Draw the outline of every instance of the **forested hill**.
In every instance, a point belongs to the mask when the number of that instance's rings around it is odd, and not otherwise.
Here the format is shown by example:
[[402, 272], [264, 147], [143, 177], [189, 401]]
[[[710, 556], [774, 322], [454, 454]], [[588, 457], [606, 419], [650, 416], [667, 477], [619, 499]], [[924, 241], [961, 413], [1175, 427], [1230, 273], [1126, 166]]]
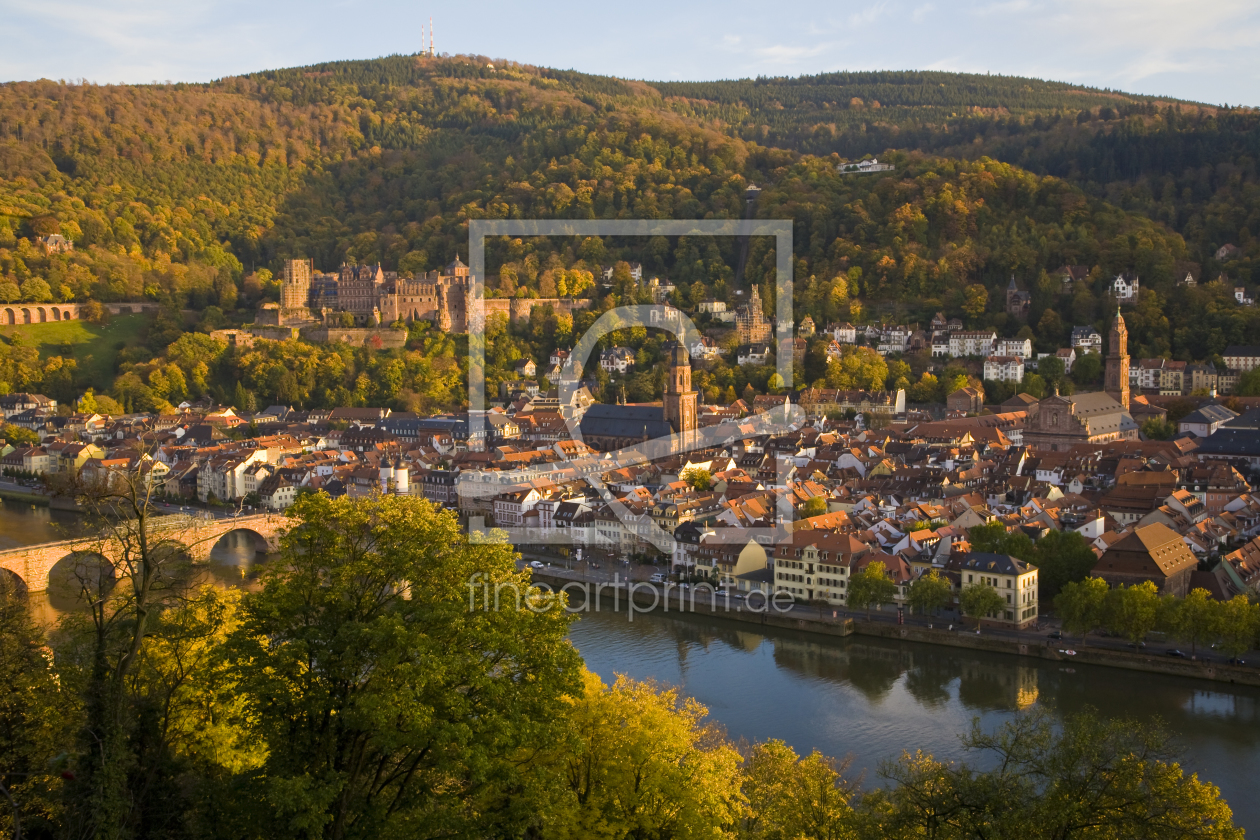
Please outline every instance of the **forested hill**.
[[[897, 147], [971, 159], [985, 154], [1041, 174], [1064, 178], [1113, 203], [1165, 222], [1185, 235], [1193, 257], [1205, 261], [1223, 243], [1241, 244], [1257, 231], [1259, 194], [1256, 162], [1260, 160], [1260, 116], [1255, 109], [1217, 107], [1017, 77], [927, 72], [871, 72], [733, 81], [655, 83], [664, 95], [685, 101], [687, 111], [699, 117], [719, 119], [736, 135], [768, 145], [821, 155], [836, 153], [853, 159]], [[1260, 263], [1247, 263], [1237, 279], [1260, 281], [1250, 275]]]
[[[800, 211], [800, 198], [772, 188], [801, 165], [834, 205], [802, 232], [804, 270], [831, 271], [850, 243], [871, 253], [896, 243], [860, 241], [890, 227], [844, 224], [838, 213], [854, 213], [852, 190], [809, 156], [826, 163], [894, 149], [931, 155], [945, 176], [946, 193], [966, 206], [979, 191], [961, 197], [948, 159], [991, 157], [1068, 180], [1086, 200], [1062, 200], [1082, 208], [1054, 220], [1086, 244], [1085, 252], [1131, 253], [1133, 265], [1106, 265], [1107, 270], [1164, 264], [1156, 283], [1170, 281], [1175, 263], [1236, 280], [1260, 280], [1254, 231], [1260, 229], [1260, 197], [1255, 184], [1258, 115], [1027, 79], [936, 73], [863, 73], [708, 83], [645, 83], [461, 57], [438, 59], [397, 56], [271, 71], [204, 84], [92, 87], [43, 81], [0, 85], [0, 271], [17, 285], [36, 272], [47, 279], [53, 292], [86, 297], [173, 296], [180, 305], [243, 304], [264, 291], [241, 283], [253, 268], [276, 267], [283, 256], [309, 255], [325, 268], [344, 260], [377, 261], [405, 271], [436, 267], [466, 248], [463, 221], [470, 216], [617, 217], [726, 217], [742, 213], [742, 189], [749, 181], [770, 186], [758, 210], [764, 216]], [[994, 288], [1014, 270], [1031, 280], [1063, 251], [1041, 239], [1025, 250], [978, 246], [979, 229], [931, 229], [931, 239], [972, 248], [950, 283], [980, 282]], [[1040, 221], [1015, 196], [977, 212], [985, 230], [1021, 242]], [[60, 229], [79, 246], [74, 259], [43, 261], [21, 242]], [[695, 266], [656, 249], [660, 270], [696, 276]], [[1211, 255], [1227, 241], [1243, 249], [1230, 263], [1217, 264]], [[1123, 249], [1106, 238], [1141, 227], [1152, 234], [1127, 233]], [[937, 189], [910, 186], [930, 199]], [[1142, 250], [1157, 239], [1160, 253]]]

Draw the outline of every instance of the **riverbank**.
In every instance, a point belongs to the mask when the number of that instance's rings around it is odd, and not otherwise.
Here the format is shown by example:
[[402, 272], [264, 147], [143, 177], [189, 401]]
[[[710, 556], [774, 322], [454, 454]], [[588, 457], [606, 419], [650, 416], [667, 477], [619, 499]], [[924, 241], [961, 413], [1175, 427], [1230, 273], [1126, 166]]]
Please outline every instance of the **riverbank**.
[[803, 609], [780, 613], [770, 606], [763, 610], [750, 607], [737, 599], [707, 596], [699, 597], [673, 588], [666, 597], [656, 587], [637, 582], [631, 592], [627, 584], [590, 581], [559, 574], [559, 569], [532, 570], [535, 582], [566, 591], [573, 606], [584, 602], [584, 596], [595, 596], [601, 609], [606, 603], [628, 611], [631, 622], [636, 612], [681, 612], [744, 625], [793, 630], [822, 636], [841, 637], [857, 635], [915, 642], [1074, 664], [1089, 664], [1164, 675], [1260, 687], [1260, 671], [1248, 667], [1097, 648], [1077, 647], [1068, 639], [1052, 640], [1026, 633], [1013, 639], [996, 637], [990, 631], [952, 630], [862, 620], [849, 617], [807, 614]]
[[50, 506], [50, 498], [46, 495], [39, 493], [17, 490], [0, 487], [0, 499], [21, 502], [27, 502], [33, 504], [45, 506]]
[[47, 507], [56, 510], [77, 513], [83, 513], [85, 509], [72, 498], [53, 496], [33, 491], [15, 489], [11, 486], [0, 486], [0, 499]]

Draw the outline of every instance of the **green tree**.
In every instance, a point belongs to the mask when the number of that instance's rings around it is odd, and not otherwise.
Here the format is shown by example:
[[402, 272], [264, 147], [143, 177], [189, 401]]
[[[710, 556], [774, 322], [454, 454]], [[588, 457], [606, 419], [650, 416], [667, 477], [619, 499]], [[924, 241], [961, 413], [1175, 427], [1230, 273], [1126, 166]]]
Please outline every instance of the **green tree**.
[[1124, 637], [1135, 645], [1145, 639], [1146, 635], [1156, 627], [1160, 601], [1157, 587], [1149, 580], [1134, 585], [1118, 587], [1107, 594], [1107, 624], [1108, 628]]
[[1089, 353], [1081, 356], [1074, 362], [1071, 375], [1074, 381], [1084, 388], [1089, 388], [1098, 384], [1101, 380], [1103, 369], [1102, 357], [1096, 353]]
[[822, 496], [813, 496], [800, 505], [798, 512], [802, 518], [806, 518], [823, 515], [828, 512], [828, 506], [826, 497]]
[[41, 438], [35, 431], [6, 422], [0, 430], [0, 438], [13, 446], [34, 446], [39, 444]]
[[1088, 577], [1083, 580], [1066, 584], [1054, 601], [1054, 606], [1062, 621], [1063, 628], [1068, 632], [1080, 633], [1082, 646], [1089, 632], [1093, 632], [1104, 624], [1107, 618], [1107, 600], [1110, 589], [1106, 582], [1100, 578]]
[[1218, 840], [1241, 840], [1244, 832], [1232, 824], [1232, 813], [1214, 786], [1184, 774], [1170, 734], [1158, 726], [1125, 719], [1107, 720], [1090, 710], [1067, 717], [1059, 727], [1048, 712], [1036, 711], [1019, 715], [991, 734], [982, 731], [977, 720], [963, 746], [969, 753], [981, 755], [989, 770], [981, 771], [968, 764], [947, 764], [920, 754], [905, 753], [899, 762], [882, 766], [879, 774], [892, 783], [888, 809], [880, 813], [880, 836], [954, 838], [1004, 837], [1041, 838], [1097, 837], [1198, 838]]
[[230, 642], [259, 735], [269, 744], [263, 785], [253, 790], [259, 830], [273, 837], [303, 836], [313, 829], [326, 838], [406, 835], [414, 825], [446, 825], [445, 831], [470, 834], [515, 833], [539, 816], [528, 796], [513, 796], [513, 791], [530, 789], [531, 753], [538, 754], [561, 736], [552, 726], [563, 695], [581, 690], [579, 658], [565, 637], [570, 615], [529, 590], [528, 573], [517, 573], [510, 545], [471, 543], [453, 515], [417, 498], [388, 496], [359, 501], [313, 494], [300, 497], [289, 511], [294, 527], [283, 537], [279, 559], [264, 575], [263, 590], [246, 598], [243, 623]]
[[53, 296], [52, 291], [49, 285], [45, 280], [37, 278], [32, 278], [23, 282], [20, 287], [21, 299], [28, 302], [49, 302], [53, 300]]
[[1036, 566], [1038, 570], [1039, 599], [1050, 604], [1063, 588], [1070, 583], [1085, 580], [1097, 562], [1097, 556], [1088, 540], [1078, 533], [1071, 531], [1050, 531], [1036, 542], [1031, 556], [1022, 558]]
[[1260, 395], [1260, 369], [1253, 369], [1242, 374], [1236, 387], [1235, 393], [1240, 396], [1255, 396]]
[[897, 585], [888, 575], [884, 565], [879, 562], [868, 562], [861, 570], [849, 577], [846, 605], [851, 609], [866, 609], [868, 622], [872, 607], [892, 602], [897, 595]]
[[1232, 658], [1236, 658], [1256, 647], [1260, 632], [1260, 605], [1251, 602], [1246, 594], [1239, 594], [1220, 605], [1218, 616], [1218, 631], [1221, 639], [1220, 646], [1221, 650]]
[[1045, 380], [1037, 373], [1026, 372], [1022, 380], [1019, 388], [1019, 392], [1025, 393], [1037, 399], [1041, 399], [1048, 395]]
[[712, 486], [712, 474], [707, 470], [698, 467], [694, 467], [685, 471], [681, 477], [692, 488], [702, 492], [710, 490]]
[[51, 760], [66, 750], [82, 709], [76, 695], [61, 684], [47, 653], [43, 634], [30, 617], [25, 593], [19, 593], [12, 578], [0, 571], [0, 779], [17, 805], [21, 831], [16, 830], [8, 801], [0, 811], [0, 834], [5, 836], [56, 837], [61, 813], [61, 779]]
[[976, 625], [978, 628], [984, 618], [990, 616], [997, 616], [1007, 605], [1001, 594], [988, 584], [974, 583], [963, 587], [959, 596], [959, 604], [963, 614], [976, 620]]
[[968, 537], [973, 551], [1009, 555], [1025, 561], [1032, 560], [1036, 552], [1033, 542], [1026, 534], [1017, 530], [1008, 530], [1006, 526], [999, 521], [988, 524], [974, 527], [968, 530]]
[[1220, 619], [1220, 603], [1213, 599], [1207, 590], [1195, 587], [1182, 599], [1176, 601], [1175, 611], [1171, 617], [1171, 629], [1177, 638], [1190, 643], [1192, 650], [1192, 656], [1197, 656], [1197, 645], [1216, 637], [1219, 631]]
[[935, 612], [949, 604], [952, 598], [952, 587], [949, 581], [941, 576], [936, 569], [930, 569], [912, 583], [909, 588], [908, 602], [912, 609], [916, 609], [920, 615], [926, 615]]
[[1141, 426], [1141, 431], [1145, 438], [1149, 440], [1169, 440], [1177, 434], [1177, 426], [1166, 419], [1158, 417], [1154, 417], [1143, 422]]
[[1045, 381], [1047, 388], [1052, 389], [1061, 383], [1065, 376], [1065, 366], [1063, 360], [1055, 356], [1048, 356], [1039, 360], [1037, 366], [1037, 374]]

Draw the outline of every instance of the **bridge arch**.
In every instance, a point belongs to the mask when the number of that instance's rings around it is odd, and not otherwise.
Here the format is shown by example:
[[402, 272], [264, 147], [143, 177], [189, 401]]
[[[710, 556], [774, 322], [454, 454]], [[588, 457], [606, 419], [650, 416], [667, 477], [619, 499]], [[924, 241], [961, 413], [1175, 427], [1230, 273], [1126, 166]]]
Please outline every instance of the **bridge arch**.
[[28, 308], [22, 308], [21, 311], [23, 324], [28, 324], [32, 323], [32, 319], [31, 310]]
[[29, 591], [29, 589], [26, 582], [19, 573], [5, 567], [0, 567], [0, 592], [11, 592], [23, 598]]
[[3, 314], [3, 323], [7, 325], [15, 325], [17, 322], [16, 314], [13, 308], [5, 308]]
[[272, 547], [267, 537], [250, 527], [242, 526], [243, 527], [228, 528], [214, 540], [207, 551], [207, 555], [234, 535], [241, 535], [253, 546], [256, 553], [267, 553]]
[[69, 607], [81, 597], [82, 590], [86, 588], [90, 591], [109, 591], [117, 582], [116, 571], [113, 563], [93, 548], [75, 547], [48, 567], [45, 589], [58, 601], [65, 602], [64, 606]]

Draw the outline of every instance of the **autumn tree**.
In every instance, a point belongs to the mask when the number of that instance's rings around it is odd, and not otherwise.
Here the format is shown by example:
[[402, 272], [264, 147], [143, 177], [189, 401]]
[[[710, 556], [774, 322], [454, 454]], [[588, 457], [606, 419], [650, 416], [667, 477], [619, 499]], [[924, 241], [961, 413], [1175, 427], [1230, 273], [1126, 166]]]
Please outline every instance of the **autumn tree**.
[[620, 676], [610, 687], [588, 671], [583, 686], [561, 710], [570, 735], [558, 757], [562, 793], [545, 816], [544, 836], [562, 838], [598, 837], [703, 839], [731, 831], [742, 814], [738, 754], [707, 719], [707, 709], [695, 700], [682, 696], [678, 690]]
[[984, 313], [988, 302], [988, 291], [986, 287], [980, 284], [973, 284], [964, 288], [962, 308], [965, 314], [974, 322]]
[[817, 838], [821, 840], [839, 840], [857, 837], [865, 817], [854, 806], [861, 806], [861, 792], [856, 780], [848, 775], [849, 765], [824, 756], [816, 750], [803, 758], [782, 741], [772, 740], [754, 746], [744, 761], [742, 772], [742, 794], [746, 802], [739, 836], [747, 840], [790, 840], [794, 838]]

